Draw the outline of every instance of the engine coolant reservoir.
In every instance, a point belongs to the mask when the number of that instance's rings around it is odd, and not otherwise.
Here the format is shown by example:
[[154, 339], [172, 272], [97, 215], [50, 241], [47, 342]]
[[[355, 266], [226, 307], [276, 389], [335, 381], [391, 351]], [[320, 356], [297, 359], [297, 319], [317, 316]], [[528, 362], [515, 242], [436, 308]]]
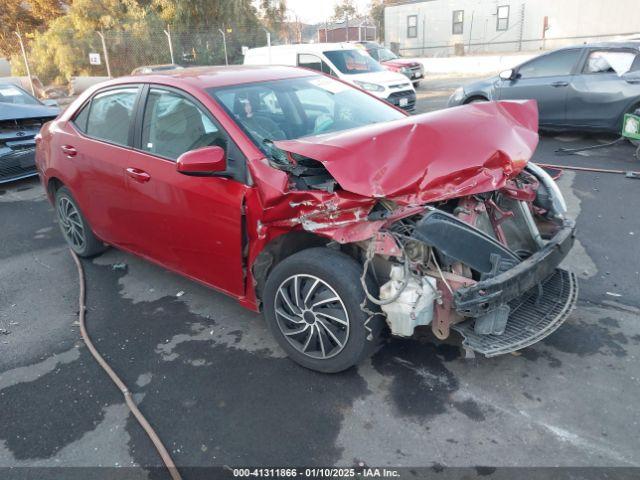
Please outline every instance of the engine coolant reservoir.
[[[408, 283], [397, 299], [391, 303], [380, 306], [387, 316], [387, 322], [393, 334], [406, 337], [413, 335], [415, 327], [421, 325], [429, 325], [433, 318], [435, 303], [437, 297], [436, 290], [436, 279], [428, 276], [418, 278], [410, 276]], [[393, 298], [401, 289], [404, 277], [404, 268], [400, 266], [392, 266], [390, 274], [390, 280], [380, 287], [380, 299], [384, 301]]]

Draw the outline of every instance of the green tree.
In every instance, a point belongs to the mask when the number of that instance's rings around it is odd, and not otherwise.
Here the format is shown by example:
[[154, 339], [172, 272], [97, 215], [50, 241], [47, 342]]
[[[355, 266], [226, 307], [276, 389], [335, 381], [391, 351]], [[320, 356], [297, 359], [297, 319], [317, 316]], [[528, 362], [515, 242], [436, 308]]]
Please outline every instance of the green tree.
[[332, 19], [336, 21], [341, 21], [347, 18], [355, 18], [358, 14], [357, 9], [354, 3], [354, 0], [342, 0], [341, 2], [335, 5], [333, 14]]
[[378, 38], [382, 42], [384, 42], [385, 34], [384, 10], [385, 6], [383, 0], [372, 0], [370, 7], [369, 15], [375, 24]]
[[286, 40], [289, 36], [287, 20], [287, 5], [286, 0], [260, 0], [260, 11], [262, 24], [273, 34], [274, 34], [281, 40]]
[[19, 52], [19, 45], [14, 32], [19, 30], [26, 35], [30, 35], [38, 29], [42, 29], [46, 28], [49, 22], [62, 15], [65, 2], [58, 0], [2, 0], [2, 5], [0, 8], [0, 54], [7, 57]]
[[[145, 59], [151, 56], [147, 53], [154, 51], [156, 39], [151, 33], [154, 27], [159, 28], [160, 24], [135, 0], [74, 0], [73, 4], [68, 8], [65, 14], [53, 20], [45, 32], [35, 32], [28, 56], [33, 73], [38, 76], [43, 83], [66, 83], [72, 76], [85, 75], [106, 75], [105, 66], [91, 66], [88, 61], [88, 52], [102, 52], [101, 42], [96, 32], [103, 31], [109, 36], [108, 45], [113, 73], [121, 75], [131, 70], [131, 65], [137, 62], [143, 54]], [[11, 61], [15, 73], [20, 73], [21, 62]]]

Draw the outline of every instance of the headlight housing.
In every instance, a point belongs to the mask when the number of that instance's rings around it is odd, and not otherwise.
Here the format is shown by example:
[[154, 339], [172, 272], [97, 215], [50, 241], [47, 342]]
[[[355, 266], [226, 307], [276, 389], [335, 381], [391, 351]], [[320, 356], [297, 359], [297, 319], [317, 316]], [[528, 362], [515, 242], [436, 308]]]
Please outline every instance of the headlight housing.
[[461, 101], [463, 99], [464, 95], [464, 88], [462, 87], [458, 87], [454, 92], [452, 96], [452, 99], [457, 102]]
[[567, 205], [558, 185], [546, 171], [534, 163], [529, 162], [526, 167], [528, 171], [538, 178], [543, 187], [547, 190], [550, 202], [549, 209], [551, 214], [556, 218], [564, 218], [568, 210]]
[[368, 91], [377, 92], [382, 92], [386, 89], [383, 86], [376, 84], [368, 82], [358, 81], [354, 81], [354, 83], [363, 89]]
[[412, 74], [412, 72], [410, 68], [408, 67], [402, 67], [400, 70], [401, 73], [408, 76]]

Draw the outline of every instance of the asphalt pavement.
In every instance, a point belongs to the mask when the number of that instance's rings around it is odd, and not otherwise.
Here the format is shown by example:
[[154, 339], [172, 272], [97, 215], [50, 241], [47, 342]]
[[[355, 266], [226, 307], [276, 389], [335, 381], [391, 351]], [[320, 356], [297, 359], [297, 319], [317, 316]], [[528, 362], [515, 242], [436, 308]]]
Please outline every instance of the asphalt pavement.
[[[573, 216], [578, 220], [578, 242], [565, 264], [579, 275], [581, 290], [579, 304], [565, 325], [547, 339], [512, 356], [465, 359], [455, 343], [437, 344], [427, 331], [410, 340], [392, 340], [369, 361], [340, 375], [325, 375], [305, 370], [285, 358], [259, 315], [244, 310], [234, 300], [113, 248], [85, 265], [88, 289], [87, 325], [97, 347], [130, 387], [139, 406], [164, 441], [179, 466], [351, 466], [356, 465], [425, 467], [456, 466], [640, 466], [640, 368], [640, 248], [640, 181], [620, 175], [565, 171], [559, 182]], [[55, 223], [54, 213], [37, 181], [29, 180], [0, 187], [0, 467], [139, 466], [134, 472], [142, 478], [168, 478], [166, 472], [149, 468], [162, 464], [152, 445], [128, 411], [121, 395], [82, 345], [77, 324], [77, 279], [75, 266]], [[628, 143], [582, 156], [559, 156], [555, 149], [600, 143], [608, 139], [569, 134], [543, 136], [534, 160], [545, 163], [640, 171]], [[422, 84], [417, 107], [423, 112], [443, 107], [450, 92], [467, 79], [448, 78]], [[29, 470], [1, 471], [18, 475]]]

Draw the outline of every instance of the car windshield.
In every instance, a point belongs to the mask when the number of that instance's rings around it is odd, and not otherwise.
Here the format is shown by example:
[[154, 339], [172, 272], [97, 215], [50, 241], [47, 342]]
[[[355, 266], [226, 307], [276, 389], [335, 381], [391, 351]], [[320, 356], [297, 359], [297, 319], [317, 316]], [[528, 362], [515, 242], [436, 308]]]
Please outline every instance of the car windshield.
[[40, 105], [40, 102], [16, 86], [11, 84], [0, 84], [0, 103], [6, 103], [28, 105]]
[[380, 62], [384, 62], [393, 60], [398, 59], [398, 56], [393, 53], [393, 52], [386, 48], [378, 48], [377, 51], [378, 61]]
[[354, 49], [352, 50], [347, 50], [325, 51], [324, 54], [342, 74], [358, 74], [384, 71], [384, 68], [369, 55], [359, 50]]
[[320, 75], [315, 75], [307, 77], [238, 85], [227, 87], [209, 89], [208, 93], [229, 113], [260, 149], [270, 156], [274, 153], [273, 141], [297, 139], [308, 136], [341, 131], [372, 124], [405, 118], [405, 114], [385, 103], [357, 89], [336, 80]]

